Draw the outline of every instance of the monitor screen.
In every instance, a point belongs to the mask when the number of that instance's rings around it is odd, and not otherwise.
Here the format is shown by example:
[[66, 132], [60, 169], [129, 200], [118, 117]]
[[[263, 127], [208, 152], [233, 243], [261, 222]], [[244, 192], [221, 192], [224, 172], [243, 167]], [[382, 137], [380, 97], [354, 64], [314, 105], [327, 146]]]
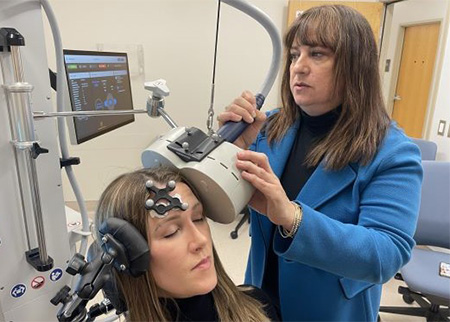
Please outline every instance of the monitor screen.
[[[71, 102], [72, 111], [91, 111], [132, 110], [133, 108], [129, 72], [127, 53], [98, 52], [71, 50], [64, 50], [64, 59]], [[112, 115], [110, 116], [81, 116], [73, 117], [73, 127], [71, 133], [71, 139], [72, 143], [78, 144], [125, 125], [134, 121], [134, 115]]]

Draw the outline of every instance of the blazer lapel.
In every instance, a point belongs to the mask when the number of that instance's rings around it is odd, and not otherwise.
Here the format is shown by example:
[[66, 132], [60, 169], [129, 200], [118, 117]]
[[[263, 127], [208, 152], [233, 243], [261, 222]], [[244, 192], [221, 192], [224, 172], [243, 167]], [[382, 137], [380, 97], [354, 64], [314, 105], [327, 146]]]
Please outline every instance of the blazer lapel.
[[[281, 176], [288, 158], [299, 126], [299, 120], [288, 129], [288, 130], [282, 140], [271, 145], [270, 146], [265, 135], [260, 136], [257, 142], [257, 151], [266, 154], [269, 158], [272, 171], [280, 178]], [[259, 221], [258, 225], [263, 235], [263, 239], [267, 241], [271, 241], [272, 231], [275, 227], [268, 218], [264, 216], [258, 215], [255, 219]]]
[[[331, 171], [324, 168], [322, 161], [308, 180], [298, 195], [298, 199], [313, 208], [317, 208], [337, 194], [354, 181], [356, 177], [356, 171], [349, 165], [338, 171]], [[270, 164], [272, 169], [279, 179], [283, 172], [299, 127], [300, 122], [298, 119], [288, 130], [286, 134], [282, 140], [270, 146], [265, 135], [261, 136], [257, 143], [257, 147], [258, 151], [262, 152], [269, 156]]]
[[298, 199], [314, 209], [319, 207], [327, 201], [336, 195], [353, 182], [356, 178], [356, 171], [349, 165], [338, 171], [325, 170], [323, 162], [321, 162], [304, 186], [298, 195]]

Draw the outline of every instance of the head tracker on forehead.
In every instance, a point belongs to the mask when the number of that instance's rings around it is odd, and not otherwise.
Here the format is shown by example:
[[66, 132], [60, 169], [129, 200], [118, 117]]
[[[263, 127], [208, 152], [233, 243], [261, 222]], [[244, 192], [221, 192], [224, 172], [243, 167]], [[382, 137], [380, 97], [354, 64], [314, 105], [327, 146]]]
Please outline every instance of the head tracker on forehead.
[[158, 218], [163, 218], [167, 215], [170, 210], [174, 208], [178, 208], [184, 211], [188, 209], [188, 204], [182, 201], [179, 196], [172, 196], [168, 193], [174, 190], [176, 186], [174, 179], [168, 182], [165, 188], [159, 188], [155, 186], [153, 180], [149, 180], [145, 183], [147, 190], [153, 192], [154, 196], [146, 200], [145, 205], [146, 210], [153, 210], [157, 213], [156, 216]]

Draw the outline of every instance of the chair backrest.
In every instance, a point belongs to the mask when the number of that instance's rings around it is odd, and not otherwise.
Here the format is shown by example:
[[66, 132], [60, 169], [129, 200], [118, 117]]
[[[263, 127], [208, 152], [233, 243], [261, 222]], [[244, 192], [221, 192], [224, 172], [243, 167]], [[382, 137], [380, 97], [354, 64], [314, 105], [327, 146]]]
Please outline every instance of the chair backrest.
[[436, 160], [437, 146], [436, 142], [428, 141], [423, 139], [411, 138], [414, 143], [418, 146], [421, 152], [422, 161], [423, 160]]
[[450, 162], [434, 161], [422, 161], [424, 173], [421, 197], [421, 202], [417, 229], [414, 238], [418, 245], [425, 245], [441, 247], [450, 249]]

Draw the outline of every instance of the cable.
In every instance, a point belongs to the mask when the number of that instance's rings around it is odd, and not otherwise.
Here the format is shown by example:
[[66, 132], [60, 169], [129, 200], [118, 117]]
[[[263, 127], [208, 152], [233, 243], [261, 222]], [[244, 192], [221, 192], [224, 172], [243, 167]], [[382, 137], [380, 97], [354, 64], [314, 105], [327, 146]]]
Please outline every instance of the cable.
[[[65, 104], [64, 93], [64, 85], [65, 77], [63, 57], [63, 51], [61, 37], [56, 18], [48, 0], [41, 0], [41, 4], [48, 19], [51, 28], [54, 41], [57, 67], [57, 94], [57, 111], [60, 112], [64, 111]], [[81, 191], [71, 166], [66, 166], [65, 169], [70, 183], [76, 198], [81, 216], [82, 226], [82, 231], [86, 233], [90, 232], [89, 221], [87, 210]], [[63, 118], [58, 118], [57, 122], [59, 137], [59, 142], [62, 158], [66, 160], [69, 156], [65, 127], [65, 123]], [[87, 250], [88, 236], [82, 236], [79, 253], [85, 255]]]
[[213, 132], [214, 112], [214, 104], [215, 84], [215, 80], [216, 66], [218, 46], [218, 41], [220, 21], [221, 4], [221, 0], [218, 0], [217, 12], [216, 23], [215, 40], [214, 49], [213, 64], [211, 90], [211, 95], [210, 106], [208, 112], [207, 125], [208, 133], [210, 136]]

